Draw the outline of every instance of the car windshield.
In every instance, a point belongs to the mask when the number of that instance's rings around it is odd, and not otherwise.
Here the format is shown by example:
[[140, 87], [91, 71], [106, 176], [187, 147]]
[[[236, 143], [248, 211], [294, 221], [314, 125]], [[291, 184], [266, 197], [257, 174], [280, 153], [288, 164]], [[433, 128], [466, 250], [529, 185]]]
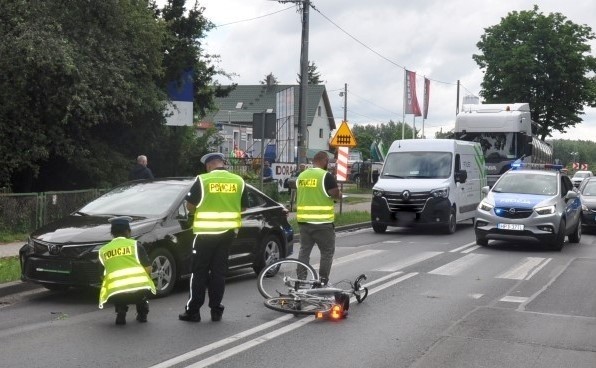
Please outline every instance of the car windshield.
[[574, 179], [583, 178], [589, 177], [589, 173], [576, 173], [573, 177]]
[[383, 170], [382, 176], [390, 177], [411, 178], [449, 178], [451, 173], [452, 154], [448, 152], [394, 152], [387, 156]]
[[524, 194], [547, 195], [549, 196], [556, 195], [557, 191], [557, 177], [554, 175], [546, 175], [535, 173], [521, 173], [517, 174], [503, 175], [493, 188], [493, 192], [515, 193]]
[[89, 203], [77, 212], [88, 215], [123, 215], [143, 217], [160, 217], [164, 215], [182, 193], [188, 191], [188, 185], [159, 182], [149, 182], [145, 183], [133, 183], [129, 185], [123, 185], [109, 192]]
[[583, 187], [582, 191], [582, 195], [587, 196], [596, 196], [596, 181], [591, 180]]

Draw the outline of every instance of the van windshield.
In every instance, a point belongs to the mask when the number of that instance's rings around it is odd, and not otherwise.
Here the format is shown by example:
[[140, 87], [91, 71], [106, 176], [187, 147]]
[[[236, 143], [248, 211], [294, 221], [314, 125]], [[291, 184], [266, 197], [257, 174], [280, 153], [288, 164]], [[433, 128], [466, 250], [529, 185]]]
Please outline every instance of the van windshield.
[[387, 155], [381, 177], [392, 178], [398, 177], [415, 179], [420, 178], [450, 178], [452, 167], [452, 153], [448, 152], [394, 152]]

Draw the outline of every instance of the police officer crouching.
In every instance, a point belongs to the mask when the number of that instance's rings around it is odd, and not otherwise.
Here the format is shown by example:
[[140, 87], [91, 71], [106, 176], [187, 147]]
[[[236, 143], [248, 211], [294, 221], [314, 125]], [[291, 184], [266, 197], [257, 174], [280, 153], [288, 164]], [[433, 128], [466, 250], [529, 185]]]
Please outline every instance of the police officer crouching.
[[99, 300], [99, 308], [103, 310], [103, 305], [108, 302], [114, 304], [117, 315], [115, 323], [120, 326], [126, 324], [126, 314], [128, 310], [128, 304], [136, 304], [137, 322], [147, 322], [147, 316], [149, 309], [147, 297], [150, 292], [156, 294], [155, 286], [150, 276], [151, 270], [151, 264], [145, 249], [138, 245], [137, 241], [130, 238], [131, 234], [130, 223], [131, 217], [123, 216], [108, 219], [111, 224], [111, 233], [114, 239], [99, 249], [99, 259], [105, 268]]
[[220, 321], [225, 307], [221, 304], [225, 288], [225, 278], [228, 266], [228, 255], [230, 247], [241, 225], [241, 209], [246, 207], [247, 199], [244, 180], [239, 176], [225, 170], [223, 153], [210, 153], [202, 156], [201, 161], [205, 166], [207, 173], [198, 175], [186, 198], [188, 211], [194, 213], [193, 230], [195, 236], [192, 253], [192, 269], [190, 293], [184, 313], [178, 315], [181, 321], [197, 322], [201, 320], [200, 309], [204, 303], [206, 290], [208, 292], [212, 321]]

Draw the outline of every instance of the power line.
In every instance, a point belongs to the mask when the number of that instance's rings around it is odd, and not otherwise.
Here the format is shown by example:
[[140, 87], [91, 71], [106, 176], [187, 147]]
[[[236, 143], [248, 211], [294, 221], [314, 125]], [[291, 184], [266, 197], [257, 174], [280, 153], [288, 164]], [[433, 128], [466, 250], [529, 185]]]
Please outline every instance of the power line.
[[217, 25], [214, 27], [217, 28], [222, 27], [234, 24], [251, 21], [259, 19], [273, 15], [295, 8], [295, 6], [290, 6], [290, 7], [274, 12], [263, 15], [257, 17], [240, 20], [223, 24]]

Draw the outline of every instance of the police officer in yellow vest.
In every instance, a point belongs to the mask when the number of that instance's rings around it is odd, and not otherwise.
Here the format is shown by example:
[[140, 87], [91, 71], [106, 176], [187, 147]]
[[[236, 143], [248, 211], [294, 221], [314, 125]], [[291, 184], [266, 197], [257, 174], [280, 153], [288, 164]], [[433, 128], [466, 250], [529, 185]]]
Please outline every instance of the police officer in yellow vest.
[[229, 249], [241, 225], [241, 213], [243, 208], [247, 207], [247, 198], [244, 189], [244, 180], [239, 176], [224, 170], [224, 156], [220, 153], [208, 153], [201, 158], [201, 162], [205, 165], [207, 173], [199, 175], [186, 198], [189, 212], [194, 212], [193, 230], [195, 237], [193, 244], [191, 285], [189, 298], [184, 313], [179, 315], [179, 319], [184, 321], [197, 322], [201, 321], [200, 310], [205, 300], [205, 292], [208, 291], [212, 321], [220, 321], [225, 307], [221, 304], [225, 288], [225, 277], [228, 266], [228, 257]]
[[319, 247], [321, 255], [319, 274], [322, 283], [327, 284], [335, 251], [334, 204], [334, 199], [340, 199], [342, 194], [337, 186], [337, 182], [331, 173], [327, 172], [329, 158], [326, 152], [320, 151], [313, 157], [313, 168], [306, 169], [297, 178], [297, 220], [300, 230], [300, 243], [299, 260], [304, 262], [309, 263], [312, 250], [315, 244]]
[[128, 310], [128, 304], [136, 304], [137, 321], [146, 323], [149, 310], [147, 298], [149, 292], [156, 294], [155, 286], [150, 276], [151, 270], [151, 264], [145, 249], [138, 245], [137, 241], [130, 238], [131, 234], [130, 223], [131, 217], [124, 216], [112, 218], [108, 220], [111, 224], [111, 233], [114, 239], [99, 250], [99, 259], [105, 268], [99, 301], [99, 308], [102, 309], [104, 304], [108, 302], [115, 304], [116, 314], [116, 325], [126, 325], [126, 314]]

